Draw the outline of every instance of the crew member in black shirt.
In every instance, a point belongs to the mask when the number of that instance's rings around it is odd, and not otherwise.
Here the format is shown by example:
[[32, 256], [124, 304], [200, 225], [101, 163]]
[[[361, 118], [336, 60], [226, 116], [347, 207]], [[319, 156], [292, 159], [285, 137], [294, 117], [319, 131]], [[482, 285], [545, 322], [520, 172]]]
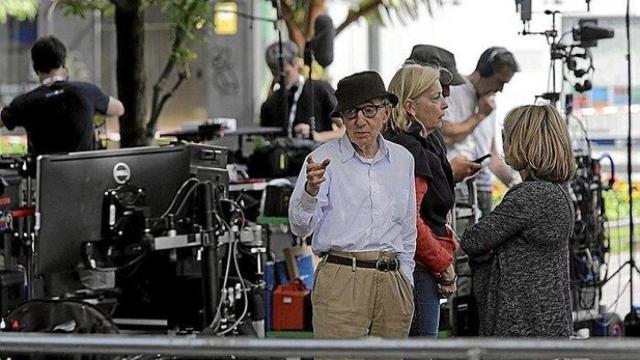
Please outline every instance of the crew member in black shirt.
[[5, 126], [10, 130], [18, 126], [24, 127], [27, 133], [29, 154], [33, 160], [39, 155], [44, 154], [94, 150], [94, 116], [95, 112], [110, 116], [120, 116], [124, 114], [124, 107], [120, 101], [107, 95], [97, 86], [84, 82], [69, 81], [65, 67], [66, 49], [63, 43], [54, 36], [46, 36], [37, 40], [31, 48], [33, 67], [42, 85], [25, 94], [18, 96], [7, 106], [2, 109], [0, 126]]
[[[94, 150], [94, 114], [99, 113], [109, 116], [123, 116], [124, 108], [120, 101], [107, 95], [97, 86], [84, 82], [69, 81], [65, 66], [66, 48], [60, 40], [52, 36], [46, 36], [37, 40], [30, 49], [33, 67], [42, 85], [25, 94], [18, 96], [7, 106], [2, 109], [0, 119], [0, 127], [5, 126], [10, 130], [18, 126], [26, 128], [28, 142], [28, 153], [32, 161], [39, 155]], [[113, 273], [89, 271], [83, 271], [81, 266], [79, 274], [74, 271], [50, 274], [44, 278], [44, 289], [37, 288], [36, 292], [49, 296], [55, 296], [84, 287], [95, 288], [114, 287]], [[35, 175], [35, 167], [29, 167], [29, 175]]]
[[[285, 127], [281, 96], [287, 94], [287, 135], [292, 137], [309, 138], [319, 142], [325, 142], [343, 135], [344, 129], [341, 119], [330, 116], [337, 102], [334, 94], [334, 90], [328, 82], [320, 80], [305, 80], [302, 71], [304, 67], [303, 60], [297, 56], [297, 46], [291, 42], [284, 42], [283, 47], [283, 58], [286, 90], [276, 88], [263, 104], [261, 108], [260, 121], [261, 126]], [[267, 48], [265, 56], [266, 61], [274, 77], [277, 78], [279, 72], [278, 67], [279, 45], [275, 43]], [[315, 125], [312, 132], [311, 119], [312, 100], [315, 117]], [[313, 82], [313, 98], [311, 94], [311, 82]]]

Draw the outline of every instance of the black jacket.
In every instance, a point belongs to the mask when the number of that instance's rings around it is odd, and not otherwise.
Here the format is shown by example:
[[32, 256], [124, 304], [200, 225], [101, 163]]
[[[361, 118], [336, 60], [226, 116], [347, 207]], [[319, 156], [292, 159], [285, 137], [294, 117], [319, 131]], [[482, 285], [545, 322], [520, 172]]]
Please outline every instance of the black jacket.
[[447, 215], [454, 205], [454, 185], [452, 169], [446, 156], [446, 151], [440, 130], [436, 130], [425, 138], [420, 135], [421, 126], [414, 122], [406, 132], [401, 132], [390, 130], [385, 133], [386, 139], [404, 146], [413, 155], [415, 163], [415, 175], [426, 178], [428, 185], [428, 189], [420, 205], [419, 214], [437, 236], [446, 236]]

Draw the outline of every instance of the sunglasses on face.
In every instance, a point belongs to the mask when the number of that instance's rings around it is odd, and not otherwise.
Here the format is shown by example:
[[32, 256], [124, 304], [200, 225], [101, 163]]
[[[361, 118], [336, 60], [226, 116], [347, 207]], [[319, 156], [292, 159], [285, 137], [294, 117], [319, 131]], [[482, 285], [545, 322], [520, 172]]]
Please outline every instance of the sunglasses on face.
[[377, 105], [367, 105], [359, 107], [350, 108], [342, 112], [342, 116], [346, 119], [351, 120], [355, 119], [360, 111], [362, 111], [362, 113], [366, 118], [371, 119], [375, 117], [378, 113], [380, 109], [381, 109], [388, 105], [385, 103]]

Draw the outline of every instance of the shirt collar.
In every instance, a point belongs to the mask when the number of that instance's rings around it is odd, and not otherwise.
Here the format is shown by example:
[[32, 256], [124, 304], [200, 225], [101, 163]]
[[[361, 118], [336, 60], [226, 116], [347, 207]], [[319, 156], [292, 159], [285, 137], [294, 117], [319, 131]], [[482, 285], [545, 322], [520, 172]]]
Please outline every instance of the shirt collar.
[[61, 81], [65, 81], [67, 77], [59, 75], [55, 75], [55, 76], [48, 77], [43, 79], [40, 83], [44, 86], [48, 86], [54, 83], [55, 82]]
[[[355, 156], [360, 157], [356, 152], [353, 146], [346, 133], [339, 139], [339, 147], [341, 154], [341, 159], [343, 163], [346, 162]], [[378, 162], [382, 158], [386, 158], [390, 163], [390, 152], [384, 140], [383, 136], [379, 133], [377, 140], [379, 147], [378, 151], [372, 160], [373, 163]]]
[[292, 86], [296, 86], [298, 87], [298, 91], [302, 91], [301, 90], [305, 83], [305, 79], [303, 75], [299, 74], [297, 79], [292, 85]]

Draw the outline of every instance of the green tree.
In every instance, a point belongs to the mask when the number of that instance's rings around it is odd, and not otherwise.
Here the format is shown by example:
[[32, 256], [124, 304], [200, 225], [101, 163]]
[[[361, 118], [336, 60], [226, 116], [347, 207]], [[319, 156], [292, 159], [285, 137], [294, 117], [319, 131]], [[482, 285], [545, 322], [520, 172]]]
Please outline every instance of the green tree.
[[35, 18], [36, 14], [37, 14], [38, 0], [2, 0], [0, 3], [0, 23], [3, 23], [7, 21], [8, 17], [12, 17], [21, 20], [27, 20]]

